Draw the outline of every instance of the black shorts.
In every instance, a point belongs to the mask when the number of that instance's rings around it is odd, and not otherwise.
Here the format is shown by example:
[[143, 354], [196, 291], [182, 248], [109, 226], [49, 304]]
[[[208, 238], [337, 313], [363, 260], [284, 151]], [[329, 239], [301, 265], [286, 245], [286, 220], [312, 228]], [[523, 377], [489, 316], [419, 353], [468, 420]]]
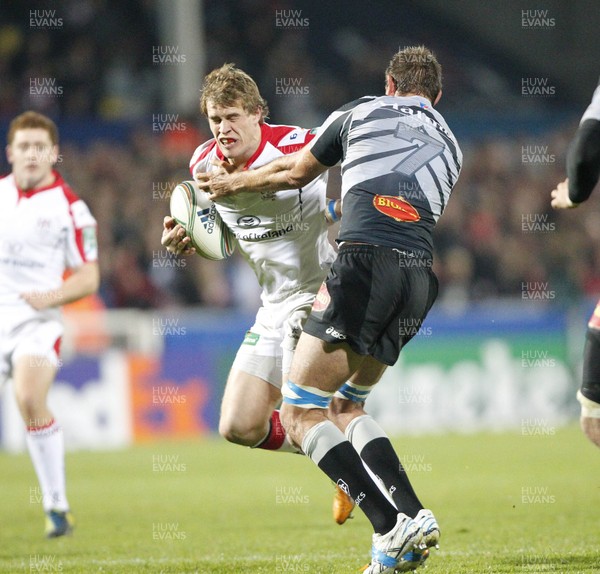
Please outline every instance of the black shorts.
[[304, 327], [304, 331], [329, 343], [346, 343], [359, 355], [370, 355], [386, 365], [393, 365], [397, 360], [401, 349], [417, 332], [436, 298], [438, 290], [438, 281], [432, 270], [432, 260], [420, 258], [411, 253], [396, 249], [371, 245], [347, 244], [341, 246], [337, 257], [314, 302], [311, 313]]

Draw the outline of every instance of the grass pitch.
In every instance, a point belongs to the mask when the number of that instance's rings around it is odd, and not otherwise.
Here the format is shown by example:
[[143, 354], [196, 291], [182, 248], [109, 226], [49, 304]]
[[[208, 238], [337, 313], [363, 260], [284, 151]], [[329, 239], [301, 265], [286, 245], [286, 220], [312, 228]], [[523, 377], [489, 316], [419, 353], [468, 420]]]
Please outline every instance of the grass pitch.
[[[345, 526], [337, 526], [330, 516], [332, 485], [311, 462], [300, 456], [251, 451], [214, 438], [184, 443], [151, 444], [116, 452], [80, 452], [67, 455], [69, 497], [78, 523], [73, 537], [45, 541], [38, 486], [28, 456], [0, 454], [2, 494], [0, 529], [0, 572], [137, 573], [257, 574], [264, 573], [356, 574], [369, 558], [371, 528], [359, 510]], [[508, 434], [459, 435], [398, 438], [394, 443], [423, 502], [434, 510], [442, 529], [441, 550], [433, 551], [426, 570], [427, 574], [600, 573], [600, 453], [574, 425], [560, 430], [546, 426]]]

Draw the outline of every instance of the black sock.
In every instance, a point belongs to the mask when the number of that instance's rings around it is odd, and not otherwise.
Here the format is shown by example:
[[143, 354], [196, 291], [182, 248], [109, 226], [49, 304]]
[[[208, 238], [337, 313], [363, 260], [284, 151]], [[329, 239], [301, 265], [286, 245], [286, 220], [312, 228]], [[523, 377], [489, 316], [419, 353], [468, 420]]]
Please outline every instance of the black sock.
[[389, 532], [396, 524], [397, 512], [379, 489], [365, 469], [360, 458], [350, 443], [345, 440], [329, 450], [318, 463], [318, 467], [353, 498], [372, 524], [375, 532], [382, 534]]
[[397, 507], [398, 511], [414, 518], [423, 507], [416, 494], [402, 465], [388, 437], [378, 437], [367, 443], [360, 452], [360, 456], [373, 473], [381, 479]]

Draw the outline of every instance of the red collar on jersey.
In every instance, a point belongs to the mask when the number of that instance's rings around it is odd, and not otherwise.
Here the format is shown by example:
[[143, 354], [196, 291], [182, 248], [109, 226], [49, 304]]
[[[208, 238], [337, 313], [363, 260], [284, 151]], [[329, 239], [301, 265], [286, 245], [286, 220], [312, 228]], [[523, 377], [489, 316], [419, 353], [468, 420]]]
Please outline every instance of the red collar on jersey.
[[264, 149], [268, 141], [270, 141], [272, 129], [268, 124], [262, 123], [264, 124], [260, 124], [261, 132], [261, 138], [260, 143], [257, 149], [254, 153], [249, 159], [244, 166], [243, 170], [247, 170], [256, 160], [260, 155]]
[[[267, 143], [271, 143], [276, 144], [277, 142], [273, 140], [274, 136], [279, 136], [277, 141], [285, 134], [275, 134], [275, 130], [269, 124], [264, 123], [260, 124], [261, 134], [261, 139], [258, 147], [253, 154], [244, 165], [243, 170], [249, 169], [263, 151]], [[219, 160], [224, 161], [225, 158], [215, 140], [216, 155]], [[293, 128], [285, 126], [285, 133], [290, 132]]]
[[15, 186], [17, 189], [19, 195], [19, 199], [23, 197], [30, 197], [38, 193], [60, 186], [65, 185], [62, 177], [56, 170], [52, 170], [54, 177], [54, 181], [50, 184], [46, 186], [41, 187], [28, 190], [23, 190], [17, 185], [15, 180]]

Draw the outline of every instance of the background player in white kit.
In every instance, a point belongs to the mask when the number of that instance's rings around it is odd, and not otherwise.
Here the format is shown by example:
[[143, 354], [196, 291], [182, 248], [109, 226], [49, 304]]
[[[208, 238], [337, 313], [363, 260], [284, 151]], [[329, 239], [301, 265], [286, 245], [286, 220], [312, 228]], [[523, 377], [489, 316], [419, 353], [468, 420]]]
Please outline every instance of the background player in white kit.
[[[53, 167], [58, 158], [58, 130], [52, 119], [30, 110], [14, 118], [9, 127], [6, 151], [12, 173], [0, 180], [0, 383], [12, 376], [17, 404], [27, 429], [26, 440], [42, 493], [42, 502], [46, 517], [46, 536], [51, 537], [63, 536], [71, 530], [73, 524], [65, 489], [64, 447], [62, 431], [47, 405], [47, 395], [58, 369], [60, 344], [63, 328], [59, 307], [95, 292], [99, 285], [99, 270], [97, 260], [96, 222], [85, 203], [76, 196]], [[72, 270], [71, 276], [63, 280], [65, 269]]]
[[[299, 452], [287, 440], [276, 408], [281, 400], [281, 387], [304, 322], [309, 313], [317, 290], [336, 254], [327, 237], [326, 212], [335, 219], [333, 201], [325, 208], [326, 178], [321, 177], [305, 187], [261, 196], [248, 194], [217, 203], [219, 214], [236, 236], [240, 251], [254, 271], [262, 288], [262, 305], [236, 356], [229, 375], [222, 401], [219, 432], [227, 441], [246, 446], [276, 451]], [[291, 126], [265, 124], [269, 109], [252, 77], [230, 64], [226, 64], [205, 77], [200, 104], [202, 113], [206, 116], [214, 137], [198, 147], [190, 162], [192, 174], [212, 170], [214, 161], [225, 161], [234, 169], [256, 168], [276, 158], [300, 150], [316, 136], [307, 129]], [[193, 254], [183, 228], [167, 216], [164, 223], [162, 243], [171, 253]], [[338, 489], [334, 501], [334, 519], [343, 524], [354, 505], [343, 492]]]
[[[599, 179], [600, 173], [600, 83], [595, 91], [591, 102], [581, 119], [579, 127], [571, 144], [567, 158], [567, 179], [559, 184], [551, 193], [551, 206], [556, 209], [574, 208], [588, 199]], [[596, 445], [600, 447], [600, 300], [588, 323], [584, 353], [582, 384], [577, 396], [581, 406], [581, 427], [586, 436]]]

